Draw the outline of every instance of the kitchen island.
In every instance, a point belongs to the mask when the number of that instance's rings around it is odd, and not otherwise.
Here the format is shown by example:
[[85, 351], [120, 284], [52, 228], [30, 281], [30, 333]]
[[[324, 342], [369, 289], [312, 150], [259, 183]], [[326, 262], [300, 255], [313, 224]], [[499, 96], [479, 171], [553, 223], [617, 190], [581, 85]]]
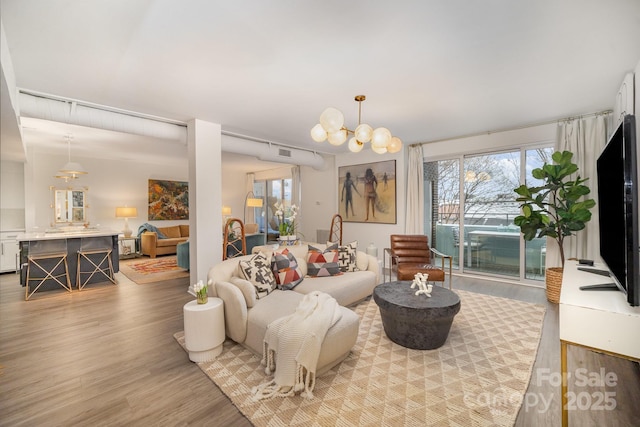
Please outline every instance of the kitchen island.
[[[76, 288], [76, 283], [78, 267], [78, 250], [112, 249], [110, 256], [114, 274], [119, 271], [118, 232], [111, 230], [93, 229], [83, 228], [52, 229], [45, 232], [24, 233], [17, 236], [20, 256], [20, 284], [25, 287], [29, 254], [44, 254], [54, 252], [66, 252], [69, 277], [72, 288]], [[53, 279], [47, 279], [41, 286], [37, 292], [61, 288]], [[88, 283], [101, 282], [107, 280], [103, 274], [95, 274]], [[52, 269], [56, 264], [56, 260], [44, 260], [42, 263], [43, 267]], [[82, 271], [93, 268], [90, 262], [84, 259], [82, 263]], [[52, 273], [57, 274], [64, 273], [63, 265], [58, 265]]]

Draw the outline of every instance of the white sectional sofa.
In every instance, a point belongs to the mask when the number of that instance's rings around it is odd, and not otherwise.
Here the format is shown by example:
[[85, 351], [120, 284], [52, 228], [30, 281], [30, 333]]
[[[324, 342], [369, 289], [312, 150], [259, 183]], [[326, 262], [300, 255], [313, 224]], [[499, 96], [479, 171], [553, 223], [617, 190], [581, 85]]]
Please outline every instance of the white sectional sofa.
[[[293, 313], [305, 294], [316, 290], [328, 293], [342, 306], [342, 318], [329, 329], [320, 353], [317, 366], [317, 374], [321, 374], [342, 361], [349, 353], [357, 338], [359, 323], [359, 318], [353, 311], [345, 307], [353, 304], [371, 295], [375, 286], [380, 282], [377, 258], [360, 251], [356, 252], [356, 264], [359, 271], [345, 272], [339, 275], [327, 277], [307, 277], [307, 266], [308, 244], [286, 247], [295, 257], [305, 279], [292, 290], [276, 290], [257, 299], [250, 289], [240, 287], [244, 278], [239, 268], [240, 260], [248, 260], [254, 255], [249, 255], [225, 260], [211, 268], [208, 274], [209, 295], [221, 298], [224, 302], [226, 336], [262, 356], [265, 332], [270, 322]], [[262, 247], [255, 249], [266, 252], [271, 256], [271, 247]], [[324, 249], [325, 245], [311, 244], [320, 249]]]

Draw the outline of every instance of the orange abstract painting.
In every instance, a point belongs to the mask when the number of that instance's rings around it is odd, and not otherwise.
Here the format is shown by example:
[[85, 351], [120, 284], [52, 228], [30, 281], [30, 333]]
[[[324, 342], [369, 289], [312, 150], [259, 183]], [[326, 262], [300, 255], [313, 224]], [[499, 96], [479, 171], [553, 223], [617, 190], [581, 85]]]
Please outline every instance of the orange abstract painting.
[[182, 220], [189, 219], [189, 195], [188, 182], [150, 179], [148, 189], [148, 220]]

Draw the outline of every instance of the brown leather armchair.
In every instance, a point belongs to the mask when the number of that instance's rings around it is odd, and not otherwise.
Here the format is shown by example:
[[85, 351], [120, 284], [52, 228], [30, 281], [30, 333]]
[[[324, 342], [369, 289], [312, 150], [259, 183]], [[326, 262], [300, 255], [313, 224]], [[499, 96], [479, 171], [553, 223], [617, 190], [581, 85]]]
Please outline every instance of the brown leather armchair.
[[[449, 259], [449, 288], [451, 288], [451, 277], [452, 263], [451, 256], [442, 253], [428, 246], [428, 237], [424, 235], [399, 235], [395, 234], [390, 236], [390, 243], [391, 247], [384, 250], [390, 254], [390, 277], [392, 270], [396, 272], [397, 280], [413, 280], [416, 273], [420, 272], [429, 274], [429, 281], [436, 281], [445, 282], [445, 268], [444, 263], [445, 259]], [[438, 268], [432, 264], [432, 254], [442, 259], [442, 268]]]

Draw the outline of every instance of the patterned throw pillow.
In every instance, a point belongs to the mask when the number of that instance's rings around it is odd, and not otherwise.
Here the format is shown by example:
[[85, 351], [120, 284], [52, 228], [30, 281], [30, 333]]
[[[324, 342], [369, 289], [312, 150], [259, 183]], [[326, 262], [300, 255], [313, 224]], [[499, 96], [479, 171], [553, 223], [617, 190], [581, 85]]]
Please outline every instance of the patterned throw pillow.
[[350, 272], [359, 271], [356, 264], [357, 248], [357, 241], [354, 241], [348, 244], [338, 247], [338, 262], [341, 272]]
[[239, 263], [240, 269], [245, 279], [251, 282], [256, 287], [256, 294], [259, 298], [262, 292], [270, 293], [276, 286], [276, 282], [267, 256], [262, 253], [257, 253], [248, 260], [241, 260]]
[[324, 277], [338, 275], [342, 273], [338, 264], [338, 245], [335, 244], [328, 247], [323, 251], [313, 246], [309, 245], [308, 249], [307, 268], [309, 276], [316, 277]]
[[303, 280], [302, 274], [295, 257], [286, 247], [282, 252], [274, 252], [271, 263], [271, 268], [276, 281], [277, 288], [283, 290], [291, 290]]

